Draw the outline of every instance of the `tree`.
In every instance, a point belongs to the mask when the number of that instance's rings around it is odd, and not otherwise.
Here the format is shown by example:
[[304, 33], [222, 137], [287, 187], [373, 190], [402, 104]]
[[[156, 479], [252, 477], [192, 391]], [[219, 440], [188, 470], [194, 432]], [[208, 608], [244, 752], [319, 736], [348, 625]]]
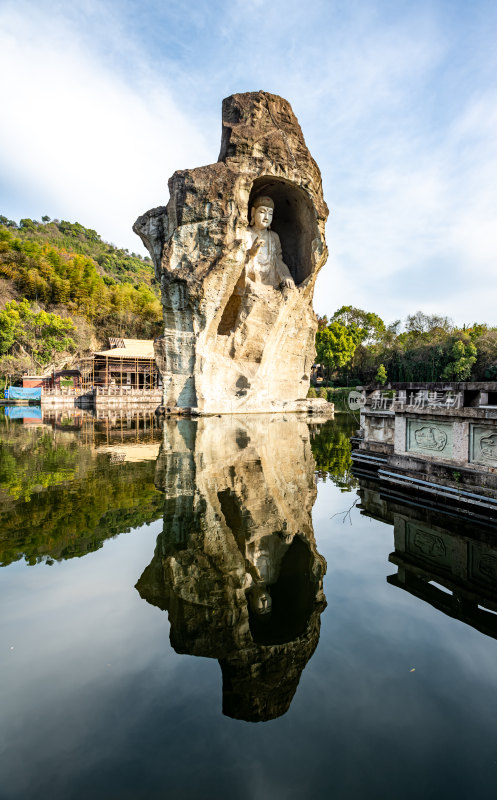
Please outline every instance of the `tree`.
[[451, 332], [454, 328], [454, 325], [451, 319], [445, 316], [435, 314], [431, 315], [427, 315], [420, 311], [417, 311], [416, 313], [407, 317], [406, 322], [406, 328], [407, 332], [420, 333], [427, 333], [439, 329], [447, 333]]
[[[343, 306], [332, 315], [330, 324], [325, 316], [318, 318], [318, 331], [316, 339], [319, 360], [338, 372], [337, 377], [360, 383], [378, 382], [378, 370], [382, 365], [389, 381], [411, 381], [422, 382], [446, 380], [490, 379], [497, 380], [497, 327], [477, 322], [457, 328], [448, 317], [438, 314], [426, 314], [420, 311], [408, 316], [402, 329], [399, 319], [385, 327], [379, 315], [349, 306]], [[329, 331], [334, 322], [346, 329], [348, 336], [356, 346], [351, 360], [340, 356], [346, 348], [344, 342], [337, 342]], [[325, 362], [327, 351], [331, 351], [330, 359]], [[337, 366], [342, 362], [344, 367]]]
[[6, 355], [0, 358], [0, 376], [5, 377], [9, 376], [14, 380], [27, 373], [28, 374], [32, 373], [35, 368], [35, 365], [32, 359], [27, 355], [22, 355], [16, 356]]
[[346, 326], [336, 321], [329, 324], [326, 328], [319, 330], [316, 335], [316, 341], [317, 361], [325, 366], [330, 373], [343, 367], [351, 361], [357, 346], [355, 338], [349, 331]]
[[0, 355], [6, 355], [11, 349], [16, 341], [20, 325], [20, 315], [18, 309], [16, 308], [17, 304], [13, 301], [12, 303], [7, 303], [5, 309], [0, 314]]
[[378, 370], [375, 377], [375, 382], [381, 385], [382, 386], [384, 386], [387, 381], [387, 373], [385, 368], [383, 364], [379, 364]]
[[497, 373], [497, 329], [487, 330], [477, 339], [473, 338], [472, 331], [470, 331], [470, 335], [477, 348], [477, 361], [475, 367], [475, 371], [479, 378], [485, 378], [495, 380]]
[[471, 370], [477, 359], [477, 347], [470, 341], [465, 343], [460, 339], [454, 342], [451, 352], [453, 359], [445, 368], [443, 372], [444, 379], [453, 379], [461, 381], [468, 380], [471, 375]]
[[75, 348], [75, 343], [70, 334], [75, 331], [75, 327], [71, 319], [61, 317], [57, 314], [33, 310], [27, 300], [23, 298], [22, 302], [10, 301], [0, 315], [0, 355], [20, 356], [29, 356], [40, 367], [46, 366], [53, 361], [55, 354], [67, 351], [72, 352]]
[[25, 228], [34, 230], [36, 225], [36, 222], [29, 218], [24, 218], [22, 219], [21, 219], [19, 224], [21, 228]]
[[357, 480], [352, 474], [352, 465], [350, 437], [357, 425], [349, 415], [343, 414], [336, 417], [334, 421], [326, 423], [316, 432], [311, 435], [311, 446], [316, 465], [316, 469], [323, 480], [329, 478], [343, 491], [349, 491], [357, 486]]
[[379, 341], [385, 331], [386, 327], [383, 321], [378, 315], [373, 312], [369, 312], [350, 306], [343, 306], [333, 314], [332, 320], [345, 325], [356, 340], [357, 344], [362, 343], [370, 343]]
[[36, 345], [33, 349], [33, 355], [40, 364], [46, 366], [54, 360], [56, 354], [67, 351], [74, 351], [75, 347], [75, 342], [69, 334], [75, 330], [72, 320], [68, 318], [62, 318], [56, 314], [41, 311], [33, 317], [33, 326], [36, 337]]

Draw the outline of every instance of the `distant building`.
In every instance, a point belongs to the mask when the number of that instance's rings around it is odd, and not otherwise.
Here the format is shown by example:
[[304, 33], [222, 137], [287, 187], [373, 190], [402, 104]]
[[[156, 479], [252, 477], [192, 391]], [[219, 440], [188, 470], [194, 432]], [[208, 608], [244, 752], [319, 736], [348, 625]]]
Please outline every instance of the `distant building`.
[[24, 388], [42, 388], [45, 378], [44, 376], [27, 375], [23, 375], [22, 384]]
[[79, 370], [62, 370], [54, 371], [50, 370], [43, 375], [23, 375], [23, 388], [44, 388], [42, 389], [56, 388], [61, 389], [61, 380], [72, 381], [75, 388], [79, 387], [81, 375]]
[[155, 360], [153, 340], [126, 339], [114, 337], [109, 339], [109, 349], [94, 352], [91, 356], [80, 361], [80, 370], [82, 378], [82, 384], [84, 388], [101, 387], [120, 387], [132, 389], [154, 389], [160, 386], [161, 380]]

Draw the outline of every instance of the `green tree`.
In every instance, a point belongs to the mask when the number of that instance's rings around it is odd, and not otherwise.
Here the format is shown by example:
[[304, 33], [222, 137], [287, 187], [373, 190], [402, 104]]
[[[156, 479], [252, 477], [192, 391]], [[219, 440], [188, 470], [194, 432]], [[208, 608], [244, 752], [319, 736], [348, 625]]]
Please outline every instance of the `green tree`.
[[451, 353], [453, 360], [447, 364], [443, 372], [444, 379], [454, 379], [462, 381], [470, 379], [471, 374], [471, 370], [477, 359], [477, 349], [472, 341], [465, 342], [460, 339], [453, 344]]
[[40, 366], [45, 366], [52, 362], [57, 353], [74, 351], [75, 343], [70, 334], [75, 331], [75, 327], [71, 319], [41, 310], [37, 311], [33, 310], [27, 300], [23, 298], [22, 302], [12, 301], [7, 303], [5, 308], [0, 314], [0, 354], [21, 355], [28, 355]]
[[343, 306], [333, 314], [332, 321], [338, 322], [347, 327], [352, 336], [356, 339], [357, 344], [365, 342], [368, 343], [379, 341], [386, 329], [385, 323], [375, 312], [369, 312], [350, 306]]
[[0, 421], [0, 568], [24, 557], [28, 564], [83, 556], [100, 548], [106, 539], [162, 517], [165, 496], [154, 487], [155, 464], [154, 460], [135, 463], [109, 464], [109, 454], [98, 452], [99, 433], [95, 431], [90, 442], [85, 444], [72, 433], [57, 435], [56, 430], [33, 430], [21, 425], [7, 425], [2, 414]]
[[387, 381], [387, 373], [385, 368], [383, 364], [380, 364], [377, 371], [375, 378], [375, 382], [381, 385], [382, 386], [384, 386]]
[[20, 319], [20, 314], [16, 303], [7, 303], [6, 307], [0, 314], [0, 355], [4, 355], [8, 353], [15, 344], [19, 329], [21, 324]]
[[19, 224], [21, 228], [28, 228], [34, 230], [35, 228], [36, 222], [29, 218], [24, 218], [22, 219], [21, 219]]
[[351, 361], [357, 346], [356, 340], [347, 327], [339, 322], [334, 321], [324, 328], [318, 331], [316, 335], [316, 341], [317, 361], [325, 366], [329, 373], [333, 372], [343, 367]]

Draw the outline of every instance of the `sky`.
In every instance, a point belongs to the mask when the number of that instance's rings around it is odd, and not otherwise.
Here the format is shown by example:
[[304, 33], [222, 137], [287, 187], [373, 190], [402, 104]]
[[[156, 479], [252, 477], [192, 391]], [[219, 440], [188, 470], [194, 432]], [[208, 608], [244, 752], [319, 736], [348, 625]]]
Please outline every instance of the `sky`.
[[477, 321], [497, 325], [495, 282], [497, 267], [497, 7], [495, 0], [270, 0], [72, 0], [0, 0], [0, 65], [3, 101], [0, 122], [0, 213], [12, 219], [50, 217], [79, 222], [98, 231], [106, 241], [146, 254], [131, 226], [140, 213], [168, 202], [167, 181], [174, 171], [215, 162], [219, 154], [222, 98], [234, 93], [261, 89], [287, 98], [297, 115], [309, 148], [322, 171], [324, 195], [330, 210], [326, 233], [330, 256], [317, 281], [314, 304], [317, 313], [330, 315], [344, 304], [377, 312], [388, 324], [418, 310], [447, 315], [459, 324]]

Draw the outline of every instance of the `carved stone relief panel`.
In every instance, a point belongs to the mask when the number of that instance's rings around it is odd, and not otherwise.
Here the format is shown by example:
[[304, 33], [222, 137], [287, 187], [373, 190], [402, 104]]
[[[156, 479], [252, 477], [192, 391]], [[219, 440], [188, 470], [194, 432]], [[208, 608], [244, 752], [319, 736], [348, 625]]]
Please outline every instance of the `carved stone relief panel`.
[[497, 467], [497, 427], [493, 427], [478, 425], [471, 425], [470, 430], [469, 453], [469, 459], [470, 463], [484, 464], [488, 466]]
[[452, 458], [453, 452], [453, 427], [452, 423], [444, 422], [429, 420], [408, 420], [406, 432], [406, 451], [419, 453], [424, 455], [445, 458]]
[[452, 558], [452, 550], [450, 537], [434, 531], [429, 528], [414, 523], [406, 522], [406, 552], [418, 560], [425, 561], [435, 564], [439, 567], [450, 570]]
[[469, 563], [468, 576], [474, 583], [496, 591], [497, 589], [497, 549], [491, 548], [486, 544], [478, 542], [469, 542]]

